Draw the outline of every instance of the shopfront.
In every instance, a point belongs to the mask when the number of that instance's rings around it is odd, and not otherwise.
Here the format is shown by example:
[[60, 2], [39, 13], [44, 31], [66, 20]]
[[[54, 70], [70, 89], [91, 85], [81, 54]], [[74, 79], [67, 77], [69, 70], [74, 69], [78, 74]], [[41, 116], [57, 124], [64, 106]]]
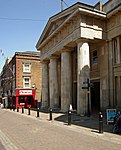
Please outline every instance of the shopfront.
[[22, 88], [20, 89], [16, 89], [16, 96], [12, 98], [12, 105], [15, 105], [16, 107], [17, 109], [17, 107], [22, 108], [24, 105], [25, 108], [32, 107], [36, 107], [36, 102], [35, 98], [36, 94], [36, 90], [34, 89], [26, 89]]

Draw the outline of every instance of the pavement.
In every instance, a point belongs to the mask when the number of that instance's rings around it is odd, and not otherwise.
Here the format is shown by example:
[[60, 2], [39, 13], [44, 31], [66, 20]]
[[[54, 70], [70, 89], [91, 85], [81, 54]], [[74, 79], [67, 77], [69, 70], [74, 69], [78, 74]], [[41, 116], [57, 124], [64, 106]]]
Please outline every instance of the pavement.
[[0, 150], [5, 150], [5, 149], [1, 142], [0, 143]]
[[[45, 149], [54, 150], [67, 150], [65, 149], [72, 150], [83, 150], [87, 149], [88, 150], [92, 149], [93, 150], [97, 150], [97, 146], [99, 150], [104, 150], [111, 149], [115, 150], [120, 149], [121, 145], [121, 136], [117, 134], [113, 134], [112, 131], [112, 125], [107, 125], [106, 122], [106, 118], [104, 114], [103, 133], [103, 134], [99, 133], [99, 129], [98, 128], [99, 124], [98, 117], [98, 113], [96, 113], [90, 116], [91, 117], [77, 115], [76, 112], [73, 111], [71, 115], [71, 125], [68, 125], [68, 118], [66, 113], [62, 113], [56, 110], [52, 113], [52, 119], [50, 122], [50, 115], [48, 111], [42, 110], [39, 113], [39, 117], [37, 117], [37, 111], [33, 110], [30, 111], [30, 115], [28, 115], [28, 109], [25, 109], [23, 114], [21, 108], [18, 113], [16, 109], [15, 111], [8, 109], [2, 109], [4, 110], [0, 110], [0, 150], [25, 150], [40, 150], [38, 149], [47, 150]], [[4, 120], [3, 122], [1, 121]]]
[[[76, 111], [71, 111], [71, 125], [81, 127], [88, 128], [86, 129], [91, 129], [92, 132], [97, 132], [98, 134], [99, 130], [99, 115], [98, 113], [94, 113], [89, 117], [85, 116], [81, 116], [76, 113]], [[52, 115], [52, 122], [54, 122], [58, 124], [68, 125], [68, 115], [67, 113], [63, 113], [58, 110], [53, 110]], [[114, 136], [113, 129], [113, 124], [107, 124], [107, 121], [106, 114], [103, 114], [103, 132], [112, 133], [112, 136]], [[39, 113], [39, 118], [42, 120], [50, 120], [50, 112], [47, 110], [40, 110]], [[33, 117], [37, 117], [37, 110], [35, 109], [31, 109], [30, 112], [30, 116]], [[22, 113], [22, 108], [21, 110], [20, 108], [19, 113], [22, 114], [29, 116], [28, 114], [28, 112], [29, 114], [28, 109], [24, 109], [24, 113]], [[17, 112], [17, 110], [14, 111]], [[9, 109], [8, 110], [9, 112]]]

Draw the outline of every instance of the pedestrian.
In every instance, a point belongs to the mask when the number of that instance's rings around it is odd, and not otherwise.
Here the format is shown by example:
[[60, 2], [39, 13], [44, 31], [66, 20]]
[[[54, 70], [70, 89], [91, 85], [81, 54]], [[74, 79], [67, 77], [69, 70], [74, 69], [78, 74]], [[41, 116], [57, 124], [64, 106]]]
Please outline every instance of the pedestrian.
[[115, 123], [113, 128], [113, 132], [116, 133], [121, 133], [121, 114], [119, 110], [115, 118]]
[[1, 102], [1, 108], [3, 108], [3, 104]]

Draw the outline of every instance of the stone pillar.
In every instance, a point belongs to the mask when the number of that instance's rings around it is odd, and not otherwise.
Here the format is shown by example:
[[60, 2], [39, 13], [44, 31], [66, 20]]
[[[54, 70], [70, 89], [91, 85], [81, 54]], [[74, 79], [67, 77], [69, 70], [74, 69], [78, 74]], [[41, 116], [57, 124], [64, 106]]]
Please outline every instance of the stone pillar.
[[61, 55], [61, 108], [62, 112], [64, 112], [68, 111], [69, 107], [69, 106], [72, 102], [72, 72], [71, 67], [72, 69], [71, 58], [71, 54], [68, 52], [63, 52]]
[[[85, 115], [87, 113], [88, 103], [87, 89], [83, 89], [81, 88], [85, 85], [83, 83], [87, 81], [87, 79], [90, 79], [90, 64], [89, 51], [89, 47], [88, 43], [86, 43], [80, 42], [82, 43], [78, 43], [77, 52], [77, 113], [81, 115]], [[89, 105], [90, 103], [90, 98], [89, 100]]]
[[47, 108], [48, 107], [49, 95], [49, 89], [48, 82], [49, 84], [48, 79], [48, 64], [44, 63], [42, 63], [42, 108]]
[[120, 50], [120, 37], [118, 35], [117, 40], [117, 63], [120, 63], [121, 62], [120, 57], [121, 57]]
[[109, 40], [107, 45], [108, 53], [108, 83], [109, 97], [109, 108], [113, 108], [114, 106], [114, 82], [113, 67], [113, 42], [111, 38], [110, 42]]
[[49, 70], [49, 84], [50, 98], [50, 107], [53, 108], [58, 108], [59, 106], [59, 98], [58, 85], [57, 70], [57, 59], [53, 58], [50, 59]]

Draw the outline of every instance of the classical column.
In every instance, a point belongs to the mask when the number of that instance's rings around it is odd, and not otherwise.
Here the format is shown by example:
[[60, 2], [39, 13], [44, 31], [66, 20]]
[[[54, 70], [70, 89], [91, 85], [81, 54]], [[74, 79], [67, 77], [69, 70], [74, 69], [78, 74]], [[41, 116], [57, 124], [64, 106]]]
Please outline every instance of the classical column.
[[49, 84], [48, 79], [48, 64], [43, 62], [42, 63], [42, 108], [47, 108], [48, 107], [49, 95], [49, 89], [48, 82]]
[[121, 62], [121, 58], [120, 60], [121, 57], [120, 48], [120, 36], [118, 36], [117, 39], [117, 63], [120, 63]]
[[71, 58], [71, 54], [68, 52], [63, 52], [61, 55], [61, 110], [64, 112], [68, 111], [69, 107], [70, 103], [71, 105], [72, 99], [72, 72], [71, 67], [72, 69]]
[[[86, 84], [84, 85], [84, 81], [85, 82], [88, 80], [86, 79], [90, 79], [90, 66], [89, 51], [89, 47], [88, 43], [86, 43], [80, 42], [82, 43], [78, 43], [77, 52], [77, 113], [81, 115], [85, 115], [87, 113], [88, 109], [88, 98], [87, 89], [82, 89], [83, 85], [84, 86], [88, 86]], [[89, 104], [90, 102], [90, 97], [89, 99]]]
[[111, 38], [110, 42], [109, 40], [107, 45], [108, 47], [107, 46], [108, 52], [108, 82], [109, 96], [109, 108], [113, 108], [114, 106], [114, 82], [113, 67], [113, 60], [114, 62], [113, 57], [113, 41]]
[[49, 70], [49, 84], [50, 98], [50, 107], [53, 108], [58, 108], [59, 106], [59, 99], [58, 84], [57, 69], [57, 59], [56, 58], [52, 58], [50, 59]]

